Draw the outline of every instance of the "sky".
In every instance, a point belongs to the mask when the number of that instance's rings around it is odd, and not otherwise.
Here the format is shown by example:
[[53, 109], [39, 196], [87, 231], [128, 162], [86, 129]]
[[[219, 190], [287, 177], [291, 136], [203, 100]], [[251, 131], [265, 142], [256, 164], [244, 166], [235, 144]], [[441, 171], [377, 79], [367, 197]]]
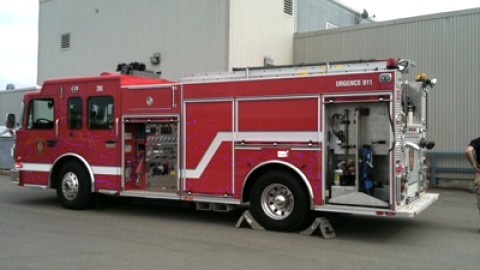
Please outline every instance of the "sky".
[[[36, 85], [37, 67], [38, 29], [38, 6], [39, 0], [0, 0], [0, 90], [5, 89], [7, 84], [13, 83], [16, 88], [29, 87]], [[450, 11], [480, 7], [480, 0], [474, 0], [437, 1], [429, 0], [402, 0], [398, 1], [384, 0], [338, 0], [343, 4], [361, 12], [365, 9], [371, 17], [375, 14], [375, 20], [382, 21]]]

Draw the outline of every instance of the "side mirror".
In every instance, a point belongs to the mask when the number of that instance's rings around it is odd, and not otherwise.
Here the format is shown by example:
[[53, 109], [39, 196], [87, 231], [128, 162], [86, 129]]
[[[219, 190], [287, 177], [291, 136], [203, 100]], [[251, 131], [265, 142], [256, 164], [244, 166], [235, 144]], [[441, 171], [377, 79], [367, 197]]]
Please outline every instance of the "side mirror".
[[9, 129], [13, 129], [15, 128], [16, 118], [15, 120], [15, 115], [13, 114], [7, 114], [6, 119], [6, 127]]

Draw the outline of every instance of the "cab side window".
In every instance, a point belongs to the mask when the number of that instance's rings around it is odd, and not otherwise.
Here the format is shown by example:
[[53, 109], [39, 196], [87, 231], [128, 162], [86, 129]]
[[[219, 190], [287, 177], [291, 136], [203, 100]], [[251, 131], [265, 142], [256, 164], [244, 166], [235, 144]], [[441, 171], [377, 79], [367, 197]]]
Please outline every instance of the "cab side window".
[[113, 97], [107, 96], [100, 96], [98, 97], [93, 97], [89, 98], [88, 103], [88, 129], [113, 129]]
[[34, 99], [30, 101], [28, 109], [27, 128], [30, 129], [53, 129], [54, 125], [54, 101], [51, 99]]
[[68, 102], [67, 118], [68, 128], [74, 130], [81, 129], [82, 127], [82, 99], [78, 97], [74, 97], [69, 99]]

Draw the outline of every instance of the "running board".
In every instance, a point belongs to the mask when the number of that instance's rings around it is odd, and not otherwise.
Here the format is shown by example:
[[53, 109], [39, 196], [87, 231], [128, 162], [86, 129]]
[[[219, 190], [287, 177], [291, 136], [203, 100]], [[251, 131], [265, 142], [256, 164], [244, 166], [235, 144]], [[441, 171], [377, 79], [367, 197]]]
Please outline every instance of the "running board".
[[330, 199], [328, 203], [331, 204], [353, 205], [357, 205], [375, 207], [389, 207], [388, 203], [384, 201], [371, 196], [365, 193], [359, 192], [352, 192]]

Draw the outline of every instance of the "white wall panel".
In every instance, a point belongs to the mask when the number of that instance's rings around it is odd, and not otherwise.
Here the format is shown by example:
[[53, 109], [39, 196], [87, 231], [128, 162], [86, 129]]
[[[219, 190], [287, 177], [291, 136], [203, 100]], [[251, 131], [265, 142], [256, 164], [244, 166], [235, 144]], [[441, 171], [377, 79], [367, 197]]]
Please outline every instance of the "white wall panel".
[[264, 57], [268, 57], [273, 60], [275, 65], [280, 65], [291, 64], [293, 60], [293, 47], [294, 17], [284, 13], [284, 0], [231, 0], [230, 11], [230, 40], [229, 67], [264, 66]]
[[[118, 63], [138, 61], [149, 64], [149, 59], [156, 51], [162, 54], [160, 69], [166, 78], [176, 79], [192, 72], [226, 70], [228, 51], [228, 22], [229, 2], [224, 0], [158, 0], [104, 0], [100, 1], [90, 0], [47, 0], [40, 3], [38, 82], [40, 83], [47, 78], [71, 76], [96, 75], [104, 71], [114, 71]], [[67, 49], [60, 49], [60, 36], [65, 33], [71, 33], [71, 47]], [[148, 69], [155, 69], [155, 66], [148, 65]]]

